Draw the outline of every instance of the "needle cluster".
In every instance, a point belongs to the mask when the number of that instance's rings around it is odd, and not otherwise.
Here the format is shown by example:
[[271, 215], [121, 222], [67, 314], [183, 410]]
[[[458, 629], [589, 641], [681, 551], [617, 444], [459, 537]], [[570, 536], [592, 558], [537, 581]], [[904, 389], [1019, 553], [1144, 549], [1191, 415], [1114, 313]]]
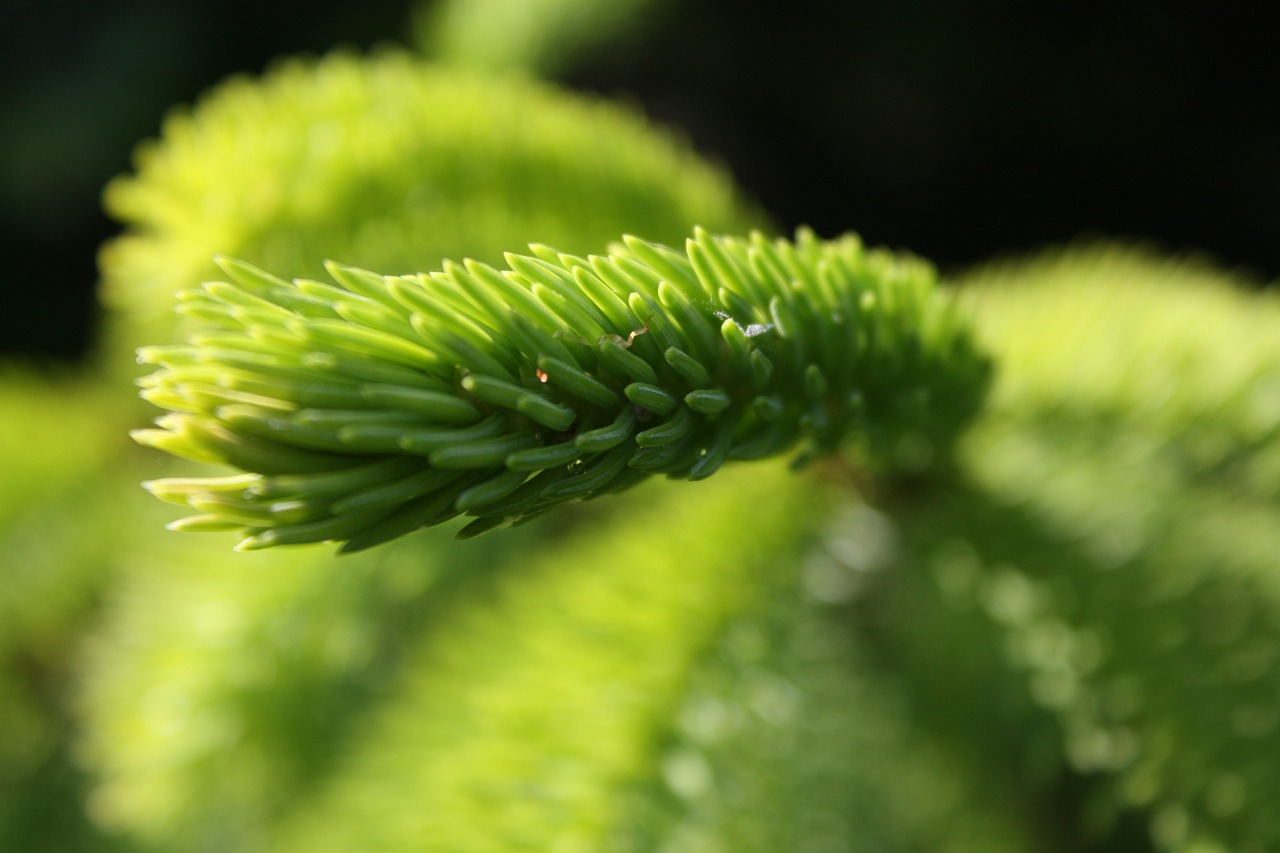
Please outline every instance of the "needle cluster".
[[220, 260], [229, 279], [180, 294], [180, 312], [208, 326], [184, 345], [143, 348], [140, 358], [161, 368], [143, 381], [145, 398], [172, 411], [136, 440], [190, 459], [230, 465], [245, 472], [226, 477], [158, 480], [147, 485], [157, 496], [190, 506], [199, 513], [173, 524], [179, 529], [240, 531], [243, 549], [335, 539], [354, 551], [459, 515], [473, 516], [462, 536], [532, 519], [559, 504], [623, 489], [654, 473], [699, 481], [731, 460], [752, 460], [801, 448], [800, 459], [837, 451], [852, 434], [918, 468], [977, 405], [988, 369], [948, 301], [935, 291], [931, 267], [913, 258], [866, 250], [853, 235], [826, 242], [802, 231], [795, 241], [714, 236], [698, 229], [682, 252], [629, 236], [605, 256], [577, 257], [534, 245], [528, 255], [507, 254], [505, 271], [472, 260], [418, 276], [384, 276], [331, 263], [333, 283], [283, 280], [236, 260]]

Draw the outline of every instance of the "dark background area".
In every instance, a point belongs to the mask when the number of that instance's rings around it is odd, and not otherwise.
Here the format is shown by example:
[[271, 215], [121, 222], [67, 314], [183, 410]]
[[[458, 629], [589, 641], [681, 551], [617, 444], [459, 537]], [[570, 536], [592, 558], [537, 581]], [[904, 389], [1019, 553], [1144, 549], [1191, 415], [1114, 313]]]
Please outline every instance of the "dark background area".
[[[572, 65], [564, 81], [573, 87], [628, 98], [662, 121], [681, 127], [701, 151], [723, 162], [786, 230], [805, 222], [827, 235], [854, 228], [870, 242], [910, 248], [949, 270], [999, 255], [1095, 235], [1144, 240], [1168, 251], [1199, 250], [1264, 282], [1280, 276], [1280, 158], [1280, 62], [1264, 5], [1134, 2], [1063, 5], [922, 0], [889, 3], [749, 4], [724, 0], [673, 2], [651, 26]], [[234, 72], [260, 72], [275, 56], [405, 40], [409, 31], [410, 0], [207, 2], [132, 0], [99, 3], [54, 1], [7, 13], [0, 37], [5, 69], [0, 81], [0, 355], [56, 361], [81, 359], [92, 340], [96, 248], [118, 230], [100, 210], [100, 190], [109, 178], [128, 169], [134, 144], [157, 133], [162, 115]]]

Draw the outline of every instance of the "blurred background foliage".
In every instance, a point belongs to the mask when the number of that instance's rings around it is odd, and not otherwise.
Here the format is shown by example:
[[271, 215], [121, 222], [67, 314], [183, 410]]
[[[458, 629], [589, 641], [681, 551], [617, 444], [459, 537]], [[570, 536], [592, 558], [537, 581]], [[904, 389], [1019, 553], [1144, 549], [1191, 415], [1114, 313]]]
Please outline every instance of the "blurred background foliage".
[[[0, 850], [62, 850], [1265, 851], [1280, 845], [1280, 474], [1280, 303], [1258, 284], [1280, 272], [1270, 219], [1280, 132], [1262, 27], [1239, 8], [1126, 2], [1052, 11], [1001, 3], [977, 15], [961, 3], [832, 4], [781, 19], [735, 3], [591, 0], [174, 4], [137, 1], [18, 10], [0, 38], [10, 63], [0, 91], [0, 234], [10, 275], [0, 299], [0, 732]], [[128, 444], [124, 432], [148, 417], [130, 390], [132, 346], [174, 336], [168, 294], [212, 274], [211, 254], [230, 252], [284, 274], [313, 275], [324, 256], [394, 272], [541, 242], [587, 253], [625, 232], [677, 242], [694, 222], [728, 231], [801, 224], [911, 247], [949, 270], [1000, 370], [987, 411], [959, 443], [957, 467], [909, 484], [877, 483], [862, 502], [839, 465], [800, 477], [770, 465], [731, 469], [702, 484], [658, 484], [465, 544], [435, 530], [341, 561], [322, 549], [232, 555], [229, 541], [164, 533], [170, 514], [135, 483], [182, 467]], [[1154, 240], [1155, 250], [1095, 242], [967, 269], [977, 261], [1093, 233]], [[1205, 248], [1212, 259], [1161, 252]]]

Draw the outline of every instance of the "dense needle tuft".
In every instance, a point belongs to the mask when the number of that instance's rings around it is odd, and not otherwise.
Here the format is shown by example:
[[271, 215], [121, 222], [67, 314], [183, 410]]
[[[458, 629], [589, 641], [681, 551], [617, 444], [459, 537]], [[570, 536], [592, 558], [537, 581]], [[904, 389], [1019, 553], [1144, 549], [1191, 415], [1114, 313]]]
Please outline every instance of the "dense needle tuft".
[[579, 258], [534, 245], [530, 255], [508, 254], [506, 271], [470, 261], [425, 274], [392, 278], [330, 263], [331, 284], [302, 280], [290, 283], [234, 259], [218, 261], [229, 279], [179, 294], [179, 311], [207, 327], [184, 345], [144, 348], [139, 355], [161, 369], [142, 381], [144, 397], [173, 412], [134, 436], [141, 442], [196, 461], [228, 464], [248, 473], [228, 477], [156, 480], [146, 485], [156, 496], [189, 506], [199, 513], [173, 524], [181, 530], [238, 530], [242, 548], [333, 540], [354, 551], [463, 514], [474, 517], [462, 536], [528, 520], [563, 502], [620, 490], [653, 473], [696, 480], [711, 476], [725, 461], [762, 458], [801, 447], [800, 460], [835, 451], [852, 435], [889, 467], [918, 468], [974, 410], [987, 380], [987, 365], [948, 301], [935, 292], [932, 269], [915, 259], [865, 249], [853, 235], [825, 243], [803, 230], [795, 241], [721, 237], [697, 231], [683, 252], [629, 237], [606, 256]]

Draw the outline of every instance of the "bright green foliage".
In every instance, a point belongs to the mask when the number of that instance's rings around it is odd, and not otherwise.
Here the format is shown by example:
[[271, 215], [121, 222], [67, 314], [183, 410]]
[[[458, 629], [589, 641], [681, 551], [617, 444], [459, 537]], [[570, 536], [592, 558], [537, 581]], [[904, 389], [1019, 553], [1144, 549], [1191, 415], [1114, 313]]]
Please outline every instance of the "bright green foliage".
[[497, 572], [538, 545], [532, 528], [464, 544], [431, 533], [344, 560], [309, 549], [234, 555], [190, 537], [165, 534], [149, 512], [142, 515], [155, 527], [119, 549], [127, 567], [111, 589], [102, 623], [87, 656], [80, 701], [83, 724], [76, 755], [96, 780], [90, 801], [95, 822], [146, 849], [169, 851], [212, 849], [255, 850], [261, 845], [270, 826], [322, 785], [366, 716], [402, 677], [407, 647], [467, 588], [455, 592], [460, 579]]
[[[403, 691], [369, 726], [370, 742], [355, 751], [333, 785], [286, 826], [277, 849], [343, 850], [347, 849], [414, 850], [427, 838], [440, 853], [547, 847], [566, 850], [636, 849], [627, 815], [632, 800], [661, 773], [657, 742], [679, 706], [693, 663], [710, 651], [732, 615], [759, 606], [779, 581], [771, 576], [779, 560], [812, 538], [823, 496], [785, 487], [786, 474], [770, 465], [741, 471], [724, 482], [670, 491], [602, 530], [571, 539], [525, 563], [519, 571], [473, 581], [490, 589], [450, 604], [424, 638]], [[669, 548], [652, 549], [651, 534], [665, 530]]]
[[[1166, 434], [1190, 477], [1226, 469], [1233, 457], [1269, 459], [1280, 430], [1280, 337], [1275, 333], [1280, 301], [1272, 292], [1248, 296], [1244, 285], [1197, 259], [1163, 259], [1137, 249], [1103, 247], [1047, 256], [1025, 265], [997, 266], [972, 274], [972, 303], [984, 337], [1000, 349], [1007, 364], [993, 404], [1003, 417], [1033, 418], [1071, 408], [1083, 416], [1094, 413], [1122, 419], [1129, 430]], [[1280, 467], [1255, 470], [1236, 479], [1260, 496], [1277, 497]]]
[[[412, 676], [370, 723], [327, 787], [286, 821], [271, 849], [481, 851], [532, 849], [636, 851], [798, 851], [836, 840], [852, 846], [878, 835], [894, 851], [933, 841], [928, 850], [1017, 850], [1006, 841], [1017, 834], [976, 797], [957, 766], [919, 741], [898, 757], [887, 744], [910, 742], [908, 725], [892, 722], [891, 700], [861, 682], [847, 630], [798, 593], [804, 556], [819, 540], [831, 496], [772, 464], [735, 470], [707, 484], [647, 493], [607, 529], [586, 531], [510, 573], [470, 576], [466, 594], [448, 601], [412, 656]], [[652, 547], [653, 530], [664, 530], [665, 548]]]
[[803, 232], [798, 241], [722, 238], [698, 231], [683, 253], [631, 237], [607, 256], [575, 257], [535, 245], [532, 256], [508, 255], [506, 272], [472, 262], [422, 276], [386, 277], [335, 265], [329, 270], [340, 287], [302, 280], [291, 285], [239, 262], [223, 262], [235, 285], [219, 282], [181, 294], [183, 312], [213, 327], [186, 345], [143, 349], [141, 358], [164, 367], [144, 383], [145, 397], [174, 411], [137, 440], [191, 459], [230, 464], [248, 473], [228, 477], [153, 481], [152, 492], [201, 512], [176, 524], [185, 529], [242, 531], [244, 548], [336, 539], [354, 551], [463, 513], [477, 517], [462, 536], [533, 518], [557, 504], [622, 489], [653, 472], [696, 480], [712, 475], [724, 462], [773, 456], [804, 442], [804, 455], [833, 453], [852, 435], [914, 474], [926, 467], [979, 400], [987, 369], [949, 303], [934, 294], [931, 269], [915, 260], [864, 249], [853, 236], [826, 244]]
[[324, 257], [389, 272], [406, 273], [435, 268], [443, 257], [471, 257], [498, 263], [504, 250], [539, 240], [575, 252], [596, 251], [628, 229], [656, 240], [679, 240], [696, 224], [735, 231], [761, 224], [738, 197], [726, 177], [629, 110], [564, 94], [532, 81], [484, 80], [391, 53], [369, 58], [346, 55], [284, 62], [260, 79], [234, 79], [216, 88], [192, 110], [177, 112], [166, 121], [161, 139], [138, 150], [136, 175], [115, 180], [106, 190], [106, 207], [131, 230], [105, 246], [101, 256], [104, 298], [117, 311], [123, 348], [174, 339], [168, 308], [173, 292], [218, 274], [209, 258], [222, 252], [288, 276], [321, 276]]
[[[883, 850], [993, 851], [1034, 849], [1035, 826], [1002, 809], [1009, 791], [974, 782], [974, 763], [909, 720], [893, 678], [866, 672], [848, 612], [830, 605], [855, 590], [867, 567], [850, 549], [888, 556], [875, 531], [887, 523], [861, 506], [824, 520], [835, 494], [775, 464], [739, 467], [700, 485], [652, 483], [609, 504], [616, 511], [556, 542], [532, 527], [456, 544], [426, 534], [336, 562], [302, 550], [258, 552], [229, 559], [192, 537], [139, 538], [122, 556], [136, 567], [119, 583], [86, 670], [85, 735], [77, 751], [99, 781], [91, 801], [97, 823], [127, 833], [139, 850], [412, 849], [462, 836], [477, 849], [512, 849], [520, 837], [538, 847], [601, 834], [633, 849], [772, 851], [823, 839], [876, 840]], [[506, 771], [540, 780], [541, 800]], [[667, 532], [670, 548], [651, 545], [655, 528]]]
[[962, 444], [962, 466], [975, 486], [922, 502], [903, 514], [905, 564], [875, 619], [892, 662], [910, 675], [923, 706], [947, 709], [941, 723], [1001, 754], [1032, 784], [1047, 790], [1071, 774], [1090, 781], [1082, 818], [1094, 834], [1125, 850], [1150, 841], [1163, 851], [1262, 851], [1280, 845], [1280, 822], [1272, 805], [1280, 784], [1280, 573], [1280, 305], [1273, 296], [1242, 294], [1215, 273], [1193, 263], [1158, 262], [1140, 252], [1102, 249], [976, 274], [969, 286], [982, 335], [1003, 364], [991, 410]]

